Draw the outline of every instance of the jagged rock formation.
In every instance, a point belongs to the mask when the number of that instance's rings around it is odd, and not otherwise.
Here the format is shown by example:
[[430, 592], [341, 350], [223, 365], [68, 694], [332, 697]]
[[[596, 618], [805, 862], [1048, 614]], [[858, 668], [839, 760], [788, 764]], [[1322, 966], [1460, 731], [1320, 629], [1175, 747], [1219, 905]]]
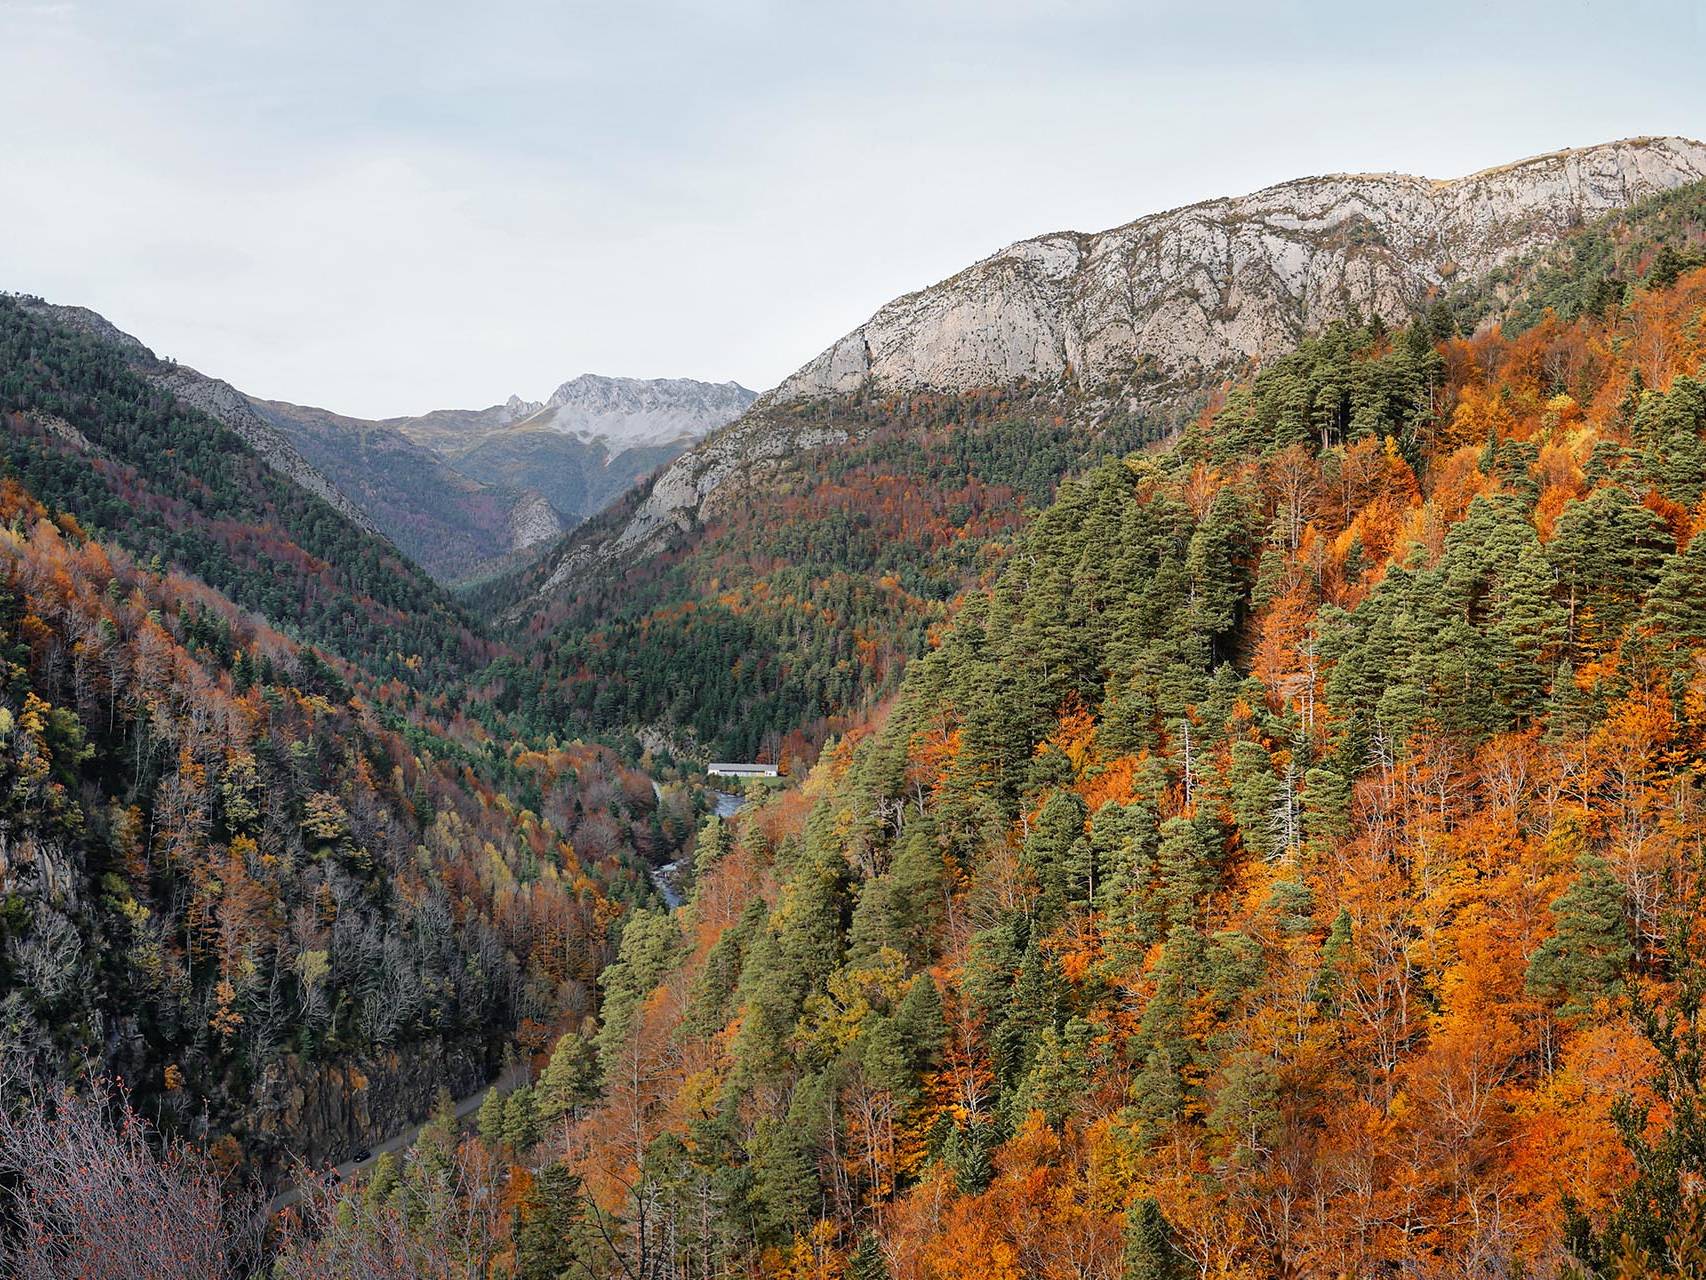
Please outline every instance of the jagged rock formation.
[[408, 1128], [430, 1112], [440, 1086], [460, 1097], [487, 1082], [487, 1066], [478, 1045], [441, 1041], [402, 1054], [392, 1051], [374, 1056], [345, 1058], [329, 1064], [311, 1065], [291, 1056], [270, 1062], [253, 1088], [252, 1139], [258, 1153], [298, 1158], [314, 1166], [348, 1159], [357, 1148], [378, 1143]]
[[1336, 175], [1291, 181], [1241, 198], [1221, 198], [1153, 215], [1100, 234], [1058, 233], [1014, 244], [936, 285], [895, 300], [768, 393], [736, 424], [684, 454], [661, 474], [624, 524], [568, 547], [543, 588], [551, 592], [600, 567], [616, 566], [656, 551], [670, 534], [706, 518], [732, 480], [756, 481], [781, 458], [828, 441], [819, 427], [805, 433], [786, 407], [870, 388], [889, 393], [923, 390], [962, 392], [1029, 381], [1070, 391], [1092, 413], [1118, 401], [1133, 409], [1175, 407], [1251, 359], [1292, 348], [1300, 338], [1354, 311], [1399, 324], [1439, 288], [1483, 275], [1608, 212], [1706, 176], [1706, 145], [1682, 138], [1642, 138], [1544, 155], [1450, 181], [1395, 174]]
[[509, 513], [510, 546], [518, 551], [530, 549], [556, 536], [563, 529], [563, 517], [538, 490], [522, 490]]
[[513, 394], [505, 403], [478, 410], [438, 409], [423, 415], [382, 420], [417, 442], [453, 458], [474, 451], [495, 433], [548, 431], [599, 443], [612, 458], [629, 449], [666, 446], [699, 438], [739, 417], [757, 398], [757, 394], [735, 382], [712, 383], [686, 378], [644, 379], [584, 374], [560, 384], [544, 402], [527, 401]]
[[896, 299], [781, 384], [773, 394], [778, 402], [851, 391], [870, 380], [891, 388], [967, 389], [1027, 378], [1054, 379], [1070, 373], [1087, 389], [1114, 387], [1144, 394], [1196, 384], [1247, 359], [1281, 350], [1352, 309], [1400, 322], [1433, 290], [1455, 279], [1477, 277], [1603, 213], [1706, 175], [1706, 145], [1680, 138], [1655, 138], [1556, 152], [1446, 182], [1399, 174], [1336, 175], [1291, 181], [1242, 198], [1209, 200], [1096, 234], [1060, 233], [1016, 243], [933, 287]]

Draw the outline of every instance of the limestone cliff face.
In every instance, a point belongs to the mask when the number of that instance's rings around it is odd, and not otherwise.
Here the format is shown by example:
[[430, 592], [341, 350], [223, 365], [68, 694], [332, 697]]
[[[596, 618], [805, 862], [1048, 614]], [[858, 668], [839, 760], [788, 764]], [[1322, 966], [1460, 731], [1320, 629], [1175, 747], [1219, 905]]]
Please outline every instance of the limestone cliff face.
[[1337, 175], [1295, 180], [1245, 197], [1210, 200], [1093, 234], [1057, 233], [1014, 244], [936, 285], [896, 299], [759, 400], [751, 412], [676, 459], [619, 529], [570, 544], [543, 589], [546, 594], [596, 569], [638, 560], [708, 515], [739, 486], [757, 484], [782, 458], [831, 441], [796, 424], [785, 406], [873, 387], [883, 391], [965, 391], [1031, 380], [1045, 386], [1071, 383], [1091, 408], [1119, 399], [1134, 407], [1175, 405], [1251, 358], [1276, 353], [1352, 310], [1400, 324], [1437, 288], [1483, 275], [1606, 213], [1706, 176], [1706, 145], [1681, 138], [1641, 138], [1545, 155], [1449, 181], [1394, 174]]
[[1401, 322], [1430, 291], [1452, 280], [1479, 276], [1601, 214], [1706, 175], [1706, 145], [1678, 138], [1632, 140], [1554, 153], [1445, 182], [1404, 175], [1337, 175], [1296, 180], [1243, 197], [1205, 201], [1096, 234], [1058, 233], [1015, 244], [936, 285], [893, 301], [781, 384], [772, 395], [781, 401], [848, 392], [871, 380], [884, 387], [962, 390], [1028, 378], [1055, 379], [1071, 371], [1084, 388], [1165, 389], [1199, 382], [1249, 357], [1274, 353], [1351, 309]]

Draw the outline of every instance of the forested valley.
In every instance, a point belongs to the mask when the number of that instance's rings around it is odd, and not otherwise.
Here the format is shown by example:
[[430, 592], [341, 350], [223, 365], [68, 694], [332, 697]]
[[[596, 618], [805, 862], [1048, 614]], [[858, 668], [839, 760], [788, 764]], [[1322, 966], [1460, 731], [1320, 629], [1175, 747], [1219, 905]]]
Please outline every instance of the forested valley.
[[[8, 425], [0, 501], [0, 1178], [7, 1264], [16, 1275], [891, 1280], [1341, 1276], [1682, 1276], [1706, 1267], [1700, 1057], [1706, 814], [1706, 192], [1690, 187], [1611, 218], [1498, 276], [1434, 298], [1405, 326], [1345, 318], [1180, 413], [1074, 419], [1084, 389], [1021, 387], [962, 396], [868, 394], [788, 411], [839, 423], [849, 442], [784, 472], [773, 506], [739, 508], [620, 584], [593, 581], [549, 615], [495, 625], [526, 584], [490, 584], [464, 602], [129, 369], [121, 352], [1, 301], [0, 409]], [[787, 764], [792, 775], [726, 819], [650, 732]], [[342, 1181], [322, 1171], [427, 1119], [416, 1138]], [[647, 873], [675, 863], [687, 902], [667, 909]], [[496, 1079], [464, 1133], [454, 1104]]]

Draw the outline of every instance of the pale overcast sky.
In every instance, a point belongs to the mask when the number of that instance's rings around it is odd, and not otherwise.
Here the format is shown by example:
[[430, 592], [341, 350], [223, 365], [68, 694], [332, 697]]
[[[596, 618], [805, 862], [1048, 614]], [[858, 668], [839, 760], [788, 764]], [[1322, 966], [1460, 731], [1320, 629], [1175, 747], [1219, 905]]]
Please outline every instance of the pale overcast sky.
[[1094, 230], [1195, 200], [1333, 170], [1401, 170], [1445, 178], [1550, 149], [1646, 133], [1706, 134], [1706, 23], [1699, 0], [1523, 3], [1166, 3], [1047, 0], [613, 0], [608, 4], [417, 0], [0, 0], [0, 287], [93, 307], [155, 348], [255, 393], [375, 416], [540, 396], [579, 371], [774, 383], [896, 294], [927, 284], [1016, 239], [1060, 228]]

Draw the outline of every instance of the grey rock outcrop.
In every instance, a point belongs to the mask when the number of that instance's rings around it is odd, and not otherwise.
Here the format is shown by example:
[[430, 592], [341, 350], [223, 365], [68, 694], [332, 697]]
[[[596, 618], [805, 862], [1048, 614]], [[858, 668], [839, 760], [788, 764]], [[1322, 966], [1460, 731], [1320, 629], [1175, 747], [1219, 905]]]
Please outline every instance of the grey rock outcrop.
[[520, 492], [514, 505], [509, 512], [509, 549], [517, 551], [530, 549], [559, 535], [563, 530], [563, 518], [539, 491], [529, 489]]
[[1682, 138], [1643, 138], [1547, 154], [1447, 182], [1396, 174], [1343, 174], [1292, 181], [1243, 197], [1208, 200], [1095, 234], [1057, 233], [1013, 244], [937, 285], [896, 299], [779, 385], [771, 395], [780, 402], [852, 391], [870, 380], [885, 388], [958, 390], [1073, 374], [1084, 389], [1126, 388], [1151, 397], [1230, 369], [1250, 357], [1275, 353], [1351, 310], [1401, 323], [1431, 291], [1456, 279], [1477, 277], [1599, 215], [1706, 176], [1706, 145]]

